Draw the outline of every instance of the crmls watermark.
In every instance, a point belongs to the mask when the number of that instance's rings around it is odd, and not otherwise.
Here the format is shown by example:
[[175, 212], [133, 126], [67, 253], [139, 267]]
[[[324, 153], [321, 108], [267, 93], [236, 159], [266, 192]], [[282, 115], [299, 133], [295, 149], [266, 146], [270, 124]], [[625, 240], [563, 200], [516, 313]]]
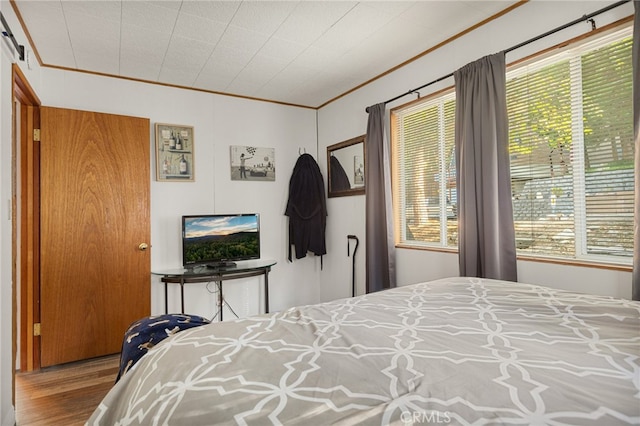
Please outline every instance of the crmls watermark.
[[406, 424], [449, 424], [452, 420], [449, 412], [445, 412], [430, 410], [432, 411], [406, 411], [402, 412], [400, 417], [402, 422]]

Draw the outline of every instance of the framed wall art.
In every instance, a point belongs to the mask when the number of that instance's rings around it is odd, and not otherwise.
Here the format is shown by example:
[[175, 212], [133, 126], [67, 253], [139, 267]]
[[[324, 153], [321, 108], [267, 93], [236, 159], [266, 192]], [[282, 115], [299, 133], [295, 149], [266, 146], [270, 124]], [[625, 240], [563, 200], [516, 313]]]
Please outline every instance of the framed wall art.
[[231, 180], [262, 181], [275, 181], [275, 148], [267, 148], [244, 146], [230, 146], [230, 162]]
[[194, 132], [193, 127], [180, 125], [156, 123], [155, 127], [156, 147], [156, 181], [194, 181]]
[[327, 147], [328, 198], [365, 194], [365, 169], [366, 147], [365, 135], [359, 136]]

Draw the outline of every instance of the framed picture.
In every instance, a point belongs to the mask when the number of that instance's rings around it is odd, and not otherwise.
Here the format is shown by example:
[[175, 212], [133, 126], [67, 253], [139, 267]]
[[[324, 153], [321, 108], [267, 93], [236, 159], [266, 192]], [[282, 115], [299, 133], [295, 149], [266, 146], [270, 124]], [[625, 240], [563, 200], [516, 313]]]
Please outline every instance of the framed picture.
[[244, 146], [230, 146], [230, 162], [231, 180], [262, 181], [275, 181], [275, 148], [267, 148]]
[[193, 127], [180, 125], [156, 123], [155, 127], [156, 147], [156, 181], [194, 181], [194, 134]]

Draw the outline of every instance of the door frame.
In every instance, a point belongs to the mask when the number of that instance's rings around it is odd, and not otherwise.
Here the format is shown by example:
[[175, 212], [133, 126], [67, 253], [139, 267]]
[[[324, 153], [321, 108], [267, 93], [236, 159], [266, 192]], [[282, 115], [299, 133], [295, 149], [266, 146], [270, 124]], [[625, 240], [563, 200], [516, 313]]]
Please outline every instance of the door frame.
[[[17, 337], [19, 332], [20, 360], [20, 371], [40, 370], [39, 337], [34, 336], [34, 324], [39, 323], [40, 282], [39, 265], [40, 261], [39, 240], [40, 229], [39, 224], [39, 163], [40, 145], [38, 141], [34, 141], [34, 129], [40, 128], [40, 100], [17, 64], [12, 64], [12, 202], [12, 264], [13, 308], [12, 377], [15, 383], [16, 358], [17, 354]], [[16, 102], [20, 103], [20, 129], [16, 129], [17, 117]], [[20, 326], [18, 331], [17, 312], [18, 302], [20, 307]], [[18, 300], [18, 287], [21, 295]]]

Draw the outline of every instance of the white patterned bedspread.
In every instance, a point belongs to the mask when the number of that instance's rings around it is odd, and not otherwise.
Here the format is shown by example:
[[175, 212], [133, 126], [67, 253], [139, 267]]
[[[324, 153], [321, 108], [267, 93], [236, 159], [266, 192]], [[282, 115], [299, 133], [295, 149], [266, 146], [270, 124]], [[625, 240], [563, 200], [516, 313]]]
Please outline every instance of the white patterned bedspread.
[[296, 424], [312, 425], [391, 424], [590, 424], [595, 425], [640, 424], [640, 302], [564, 292], [534, 285], [469, 278], [449, 278], [322, 304], [294, 308], [278, 313], [207, 325], [183, 331], [157, 345], [128, 372], [107, 395], [87, 423], [91, 425], [142, 425]]

